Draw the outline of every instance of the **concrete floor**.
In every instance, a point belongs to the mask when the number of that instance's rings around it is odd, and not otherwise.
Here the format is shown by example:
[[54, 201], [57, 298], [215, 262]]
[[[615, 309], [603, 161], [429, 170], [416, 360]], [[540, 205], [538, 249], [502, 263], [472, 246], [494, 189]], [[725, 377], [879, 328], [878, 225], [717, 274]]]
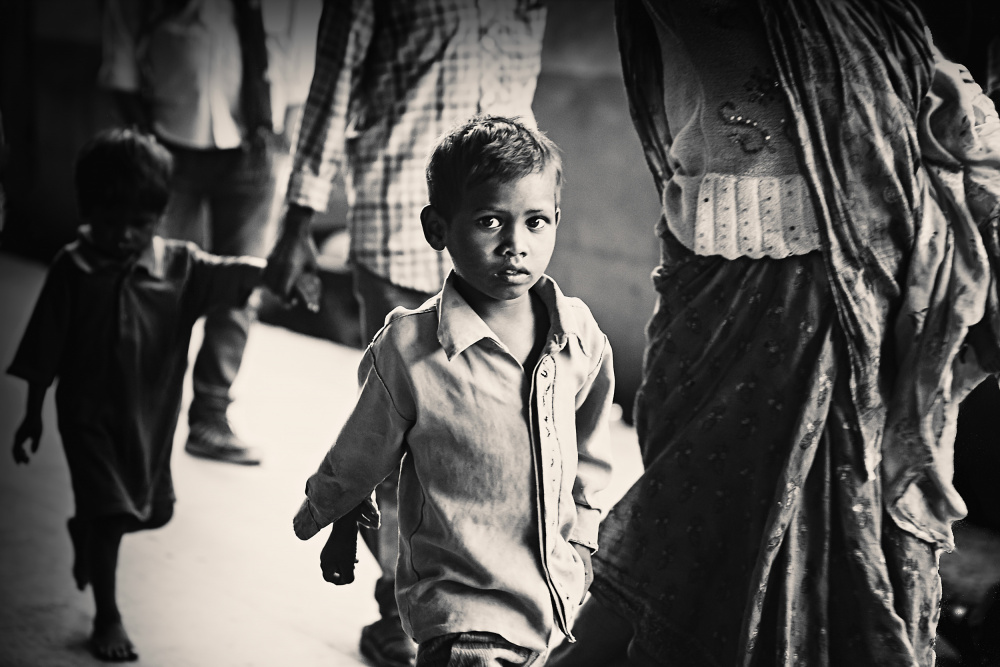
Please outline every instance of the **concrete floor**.
[[[313, 471], [353, 406], [359, 351], [258, 323], [251, 333], [230, 414], [235, 430], [264, 454], [264, 465], [254, 469], [194, 459], [182, 451], [187, 432], [183, 417], [176, 433], [173, 470], [178, 500], [174, 518], [165, 528], [124, 537], [119, 568], [119, 599], [126, 626], [140, 654], [139, 665], [172, 667], [306, 665], [352, 667], [364, 665], [356, 646], [361, 628], [378, 617], [372, 593], [379, 568], [363, 547], [354, 584], [337, 588], [322, 581], [317, 560], [324, 536], [302, 543], [292, 534], [291, 517], [301, 501], [305, 479]], [[8, 450], [22, 413], [27, 388], [22, 381], [3, 375], [0, 379], [0, 619], [0, 665], [7, 667], [96, 665], [85, 649], [93, 607], [90, 592], [78, 593], [70, 575], [71, 549], [64, 522], [74, 512], [69, 478], [58, 435], [51, 391], [45, 407], [45, 430], [37, 457], [27, 466], [15, 466]], [[0, 365], [8, 365], [45, 274], [42, 266], [0, 253]], [[640, 471], [635, 432], [618, 420], [612, 428], [620, 461], [609, 497], [617, 499]]]

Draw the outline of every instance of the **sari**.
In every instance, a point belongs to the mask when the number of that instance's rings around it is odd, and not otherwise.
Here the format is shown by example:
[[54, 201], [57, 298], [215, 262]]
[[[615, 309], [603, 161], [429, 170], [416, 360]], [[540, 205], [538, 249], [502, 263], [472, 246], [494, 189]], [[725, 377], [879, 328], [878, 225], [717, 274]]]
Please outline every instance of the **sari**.
[[[977, 88], [957, 66], [940, 62], [917, 10], [907, 0], [760, 0], [759, 6], [819, 222], [821, 250], [781, 259], [699, 257], [678, 242], [660, 218], [661, 264], [652, 275], [659, 301], [648, 327], [643, 379], [634, 414], [646, 471], [605, 519], [596, 555], [594, 594], [635, 628], [633, 644], [656, 663], [703, 665], [931, 665], [940, 594], [937, 564], [941, 550], [953, 548], [950, 525], [966, 511], [949, 480], [955, 421], [960, 400], [997, 365], [996, 231], [998, 210], [996, 114], [976, 97]], [[643, 3], [620, 0], [616, 7], [629, 108], [660, 191], [669, 178], [670, 136], [663, 113], [664, 84]]]

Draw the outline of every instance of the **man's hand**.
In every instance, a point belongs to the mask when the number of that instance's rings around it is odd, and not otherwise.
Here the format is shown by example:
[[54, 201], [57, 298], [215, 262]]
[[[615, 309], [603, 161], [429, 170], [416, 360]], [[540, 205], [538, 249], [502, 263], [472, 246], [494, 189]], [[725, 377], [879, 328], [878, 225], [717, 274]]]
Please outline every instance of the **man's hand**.
[[314, 276], [318, 273], [317, 262], [318, 252], [310, 234], [310, 224], [314, 213], [311, 209], [295, 205], [290, 205], [283, 217], [280, 234], [268, 258], [263, 280], [265, 286], [284, 300], [287, 305], [294, 305], [302, 300], [311, 312], [318, 312], [320, 303], [318, 281], [304, 276]]
[[572, 546], [576, 549], [577, 553], [584, 565], [585, 571], [585, 582], [584, 591], [580, 601], [580, 605], [584, 601], [594, 579], [593, 572], [591, 554], [590, 550], [586, 547], [571, 541]]
[[346, 515], [334, 522], [331, 532], [320, 556], [321, 568], [325, 580], [336, 585], [348, 584], [354, 581], [354, 566], [357, 562], [357, 542], [359, 525], [378, 530], [380, 523], [380, 514], [373, 494], [363, 501]]
[[27, 452], [25, 450], [24, 445], [28, 440], [32, 440], [31, 449], [32, 454], [36, 453], [39, 447], [41, 434], [43, 429], [41, 415], [35, 415], [29, 414], [24, 419], [15, 434], [13, 448], [13, 455], [14, 461], [18, 464], [26, 464], [30, 462]]
[[353, 511], [346, 516], [334, 522], [328, 539], [321, 552], [320, 562], [324, 580], [337, 585], [351, 584], [355, 578], [354, 570], [357, 562], [357, 553], [358, 527], [356, 511]]

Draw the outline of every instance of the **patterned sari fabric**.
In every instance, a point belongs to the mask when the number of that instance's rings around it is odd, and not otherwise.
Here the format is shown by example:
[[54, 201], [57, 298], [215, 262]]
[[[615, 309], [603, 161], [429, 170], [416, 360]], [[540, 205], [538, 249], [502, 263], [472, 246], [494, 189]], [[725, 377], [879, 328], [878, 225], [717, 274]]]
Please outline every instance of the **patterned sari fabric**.
[[[650, 323], [645, 380], [637, 400], [637, 428], [647, 471], [605, 519], [597, 561], [596, 595], [634, 623], [643, 650], [664, 664], [734, 665], [755, 651], [763, 664], [843, 664], [926, 665], [936, 616], [935, 552], [931, 546], [899, 530], [882, 516], [878, 479], [867, 480], [856, 419], [848, 392], [848, 363], [819, 253], [779, 260], [733, 260], [695, 256], [668, 237], [664, 239], [664, 265], [655, 274], [660, 303]], [[915, 652], [914, 642], [925, 657], [920, 663], [888, 658]]]
[[[997, 189], [988, 177], [973, 185], [965, 165], [975, 161], [985, 170], [987, 147], [951, 142], [943, 152], [956, 164], [922, 155], [926, 135], [944, 130], [919, 115], [935, 75], [932, 50], [917, 14], [905, 0], [761, 0], [761, 11], [801, 147], [801, 161], [813, 191], [823, 251], [777, 261], [696, 256], [677, 242], [660, 222], [662, 265], [653, 275], [660, 302], [649, 325], [644, 380], [636, 403], [636, 421], [646, 472], [606, 518], [596, 559], [595, 595], [633, 623], [638, 647], [663, 664], [734, 665], [931, 665], [940, 589], [936, 563], [941, 549], [952, 547], [950, 523], [965, 512], [950, 483], [950, 450], [959, 400], [984, 376], [983, 361], [995, 357], [997, 310], [990, 265], [995, 259]], [[631, 111], [658, 187], [665, 183], [670, 138], [662, 116], [663, 82], [645, 39], [655, 39], [631, 0], [619, 0], [619, 35]], [[981, 119], [970, 111], [951, 120], [966, 119], [965, 136]], [[965, 335], [973, 324], [980, 343]]]

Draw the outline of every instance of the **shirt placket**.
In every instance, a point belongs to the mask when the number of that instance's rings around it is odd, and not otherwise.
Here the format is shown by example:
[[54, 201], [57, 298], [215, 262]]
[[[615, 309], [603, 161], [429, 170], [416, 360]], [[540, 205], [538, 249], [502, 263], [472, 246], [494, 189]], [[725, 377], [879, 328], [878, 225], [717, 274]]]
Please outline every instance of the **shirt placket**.
[[558, 625], [561, 631], [574, 641], [567, 622], [566, 606], [570, 601], [569, 596], [562, 594], [552, 579], [549, 567], [549, 559], [555, 552], [560, 538], [559, 525], [559, 501], [563, 474], [561, 453], [555, 423], [554, 403], [556, 366], [554, 357], [549, 352], [540, 359], [532, 379], [532, 396], [531, 407], [535, 414], [533, 438], [536, 442], [534, 449], [537, 462], [539, 525], [542, 562], [547, 584], [553, 601]]

